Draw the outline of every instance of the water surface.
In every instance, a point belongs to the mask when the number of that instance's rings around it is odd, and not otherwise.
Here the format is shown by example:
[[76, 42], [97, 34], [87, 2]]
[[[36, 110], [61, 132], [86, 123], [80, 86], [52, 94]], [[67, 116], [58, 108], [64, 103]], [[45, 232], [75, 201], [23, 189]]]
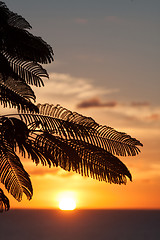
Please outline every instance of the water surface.
[[3, 240], [70, 240], [160, 240], [160, 210], [79, 210], [71, 211], [49, 210], [10, 210], [9, 212], [0, 214], [0, 239]]

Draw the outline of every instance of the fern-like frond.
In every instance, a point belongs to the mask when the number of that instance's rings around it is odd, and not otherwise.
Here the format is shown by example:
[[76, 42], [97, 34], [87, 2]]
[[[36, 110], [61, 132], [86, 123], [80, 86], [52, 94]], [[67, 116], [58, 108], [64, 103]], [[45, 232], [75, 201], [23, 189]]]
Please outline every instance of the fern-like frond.
[[28, 125], [30, 125], [33, 129], [39, 127], [40, 131], [46, 131], [52, 133], [61, 137], [68, 140], [81, 140], [85, 142], [101, 148], [113, 154], [124, 156], [129, 155], [135, 156], [141, 150], [136, 146], [143, 146], [139, 141], [124, 133], [116, 131], [116, 130], [110, 127], [100, 125], [91, 118], [86, 117], [74, 112], [72, 112], [58, 105], [57, 106], [45, 104], [47, 105], [38, 105], [39, 111], [40, 114], [20, 114], [20, 118]]
[[14, 56], [20, 58], [21, 60], [28, 61], [43, 63], [49, 63], [53, 61], [53, 51], [50, 45], [45, 42], [42, 38], [34, 36], [29, 32], [25, 29], [30, 29], [31, 27], [29, 23], [21, 16], [17, 14], [12, 12], [6, 7], [5, 3], [0, 1], [0, 51], [5, 51], [6, 53], [7, 51], [10, 56]]
[[2, 31], [2, 27], [7, 24], [8, 18], [8, 13], [10, 12], [5, 3], [1, 1], [0, 2], [0, 28]]
[[3, 212], [4, 210], [7, 211], [10, 209], [10, 204], [8, 199], [4, 194], [3, 190], [0, 188], [0, 212]]
[[9, 11], [8, 16], [9, 17], [7, 23], [8, 21], [8, 25], [18, 28], [23, 29], [30, 29], [32, 28], [28, 21], [25, 20], [27, 19], [25, 19], [20, 15], [19, 15], [16, 13]]
[[8, 25], [4, 27], [2, 32], [1, 35], [2, 40], [3, 40], [1, 45], [2, 45], [0, 49], [5, 52], [7, 52], [10, 56], [14, 56], [24, 60], [25, 61], [30, 61], [42, 63], [49, 63], [53, 61], [53, 51], [50, 45], [47, 44], [42, 38], [34, 36], [26, 30], [25, 29], [21, 29], [11, 26]]
[[[131, 181], [132, 179], [131, 174], [125, 165], [116, 157], [111, 153], [100, 147], [95, 144], [90, 143], [89, 141], [87, 142], [85, 137], [78, 138], [74, 136], [78, 130], [77, 131], [73, 125], [73, 129], [70, 124], [69, 134], [62, 134], [58, 136], [57, 132], [53, 131], [48, 131], [46, 127], [42, 128], [37, 125], [42, 125], [42, 120], [40, 124], [41, 117], [43, 120], [49, 117], [47, 116], [40, 116], [38, 119], [38, 114], [18, 114], [24, 121], [13, 117], [1, 117], [1, 126], [1, 137], [4, 142], [6, 141], [11, 149], [19, 150], [25, 158], [27, 152], [29, 157], [37, 164], [41, 163], [45, 165], [58, 167], [59, 166], [65, 170], [70, 171], [74, 171], [86, 176], [111, 183], [120, 184], [125, 184], [127, 180], [127, 176]], [[87, 134], [87, 127], [80, 125], [80, 129], [85, 128], [85, 134]], [[27, 127], [25, 122], [33, 123]], [[84, 132], [80, 131], [83, 136]], [[63, 129], [62, 132], [67, 130]]]
[[0, 73], [0, 83], [6, 87], [7, 88], [16, 93], [22, 97], [29, 101], [31, 98], [34, 102], [36, 98], [36, 97], [33, 91], [29, 85], [24, 82], [20, 80], [13, 79], [13, 78], [9, 77], [6, 79], [4, 81], [2, 77]]
[[7, 8], [5, 3], [1, 1], [0, 2], [0, 9]]
[[16, 200], [21, 201], [23, 194], [24, 193], [25, 193], [28, 199], [32, 199], [33, 191], [30, 179], [28, 174], [24, 169], [22, 164], [21, 163], [19, 158], [15, 153], [8, 143], [8, 142], [1, 138], [0, 143], [0, 157], [1, 155], [0, 162], [0, 180], [5, 186], [9, 193], [11, 193]]
[[[0, 14], [2, 19], [1, 20], [1, 24], [4, 23], [3, 24], [5, 23], [11, 26], [12, 26], [23, 29], [28, 29], [32, 28], [30, 24], [21, 16], [16, 13], [13, 12], [9, 10], [4, 2], [0, 1]], [[2, 20], [3, 18], [3, 21]]]
[[0, 127], [1, 135], [2, 139], [6, 140], [8, 143], [12, 148], [12, 149], [16, 149], [17, 145], [19, 147], [19, 151], [22, 152], [22, 153], [25, 158], [25, 151], [23, 145], [28, 137], [29, 135], [29, 131], [25, 123], [22, 121], [16, 118], [14, 118], [0, 117], [0, 122], [1, 126]]
[[105, 181], [111, 183], [126, 183], [126, 176], [131, 180], [131, 174], [123, 163], [116, 157], [112, 155], [112, 154], [101, 148], [85, 142], [86, 141], [71, 139], [64, 139], [63, 137], [59, 137], [46, 131], [41, 134], [37, 134], [36, 131], [37, 130], [29, 132], [29, 130], [24, 122], [16, 118], [1, 117], [1, 133], [2, 139], [6, 140], [12, 148], [17, 149], [17, 146], [24, 157], [25, 157], [27, 152], [29, 157], [37, 164], [42, 163], [43, 165], [54, 166], [59, 166], [65, 170], [71, 171], [69, 170], [75, 171], [83, 175]]
[[29, 132], [27, 126], [20, 120], [16, 118], [12, 118], [0, 117], [0, 180], [5, 186], [8, 191], [9, 192], [19, 201], [21, 201], [23, 193], [25, 193], [28, 199], [31, 199], [33, 192], [32, 187], [28, 173], [24, 170], [23, 166], [20, 161], [19, 157], [16, 155], [15, 151], [18, 145], [20, 151], [24, 152], [23, 144], [26, 140], [28, 138]]
[[118, 158], [114, 156], [110, 153], [98, 147], [86, 143], [82, 141], [68, 140], [46, 133], [34, 136], [31, 140], [25, 143], [25, 147], [30, 156], [37, 165], [40, 161], [44, 165], [55, 166], [59, 166], [65, 170], [70, 171], [74, 171], [82, 175], [97, 179], [101, 181], [105, 181], [110, 183], [121, 184], [125, 184], [127, 180], [126, 176], [131, 180], [132, 178], [130, 173], [127, 168]]
[[35, 62], [27, 61], [25, 61], [16, 57], [13, 57], [9, 55], [10, 54], [4, 52], [3, 54], [7, 60], [14, 73], [23, 81], [28, 82], [26, 83], [31, 84], [37, 86], [44, 86], [44, 84], [41, 78], [44, 77], [50, 78], [46, 70], [39, 64]]
[[1, 105], [2, 103], [4, 107], [10, 106], [8, 107], [16, 107], [20, 112], [20, 110], [23, 111], [38, 112], [38, 108], [32, 103], [30, 99], [34, 100], [35, 102], [35, 96], [33, 91], [32, 90], [26, 83], [19, 80], [16, 80], [10, 77], [8, 77], [5, 81], [0, 73], [0, 99]]

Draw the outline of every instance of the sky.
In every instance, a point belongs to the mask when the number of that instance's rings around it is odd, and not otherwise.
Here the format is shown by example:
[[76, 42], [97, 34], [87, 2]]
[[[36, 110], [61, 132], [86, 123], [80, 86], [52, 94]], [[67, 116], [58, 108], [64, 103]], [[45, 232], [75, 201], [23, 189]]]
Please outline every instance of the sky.
[[98, 123], [112, 127], [119, 131], [125, 132], [141, 141], [144, 145], [139, 155], [135, 157], [120, 157], [132, 173], [133, 181], [121, 186], [98, 181], [84, 177], [74, 173], [69, 173], [57, 168], [50, 169], [46, 167], [36, 166], [28, 159], [23, 160], [24, 167], [30, 174], [35, 194], [30, 202], [25, 199], [19, 204], [11, 196], [11, 208], [57, 208], [60, 195], [64, 193], [75, 196], [78, 208], [129, 208], [133, 209], [140, 208], [160, 208], [160, 150], [159, 146], [160, 138], [160, 98], [159, 94], [160, 84], [160, 0], [154, 0], [84, 0], [79, 1], [75, 0], [30, 0], [26, 1], [18, 0], [6, 0], [5, 2], [9, 9], [25, 17], [33, 28], [31, 32], [37, 36], [40, 36], [52, 46], [55, 54], [55, 61], [49, 65], [44, 66], [48, 71], [50, 79], [45, 79], [45, 88], [34, 88], [37, 96], [37, 102], [44, 103], [60, 104], [69, 109], [94, 118]]

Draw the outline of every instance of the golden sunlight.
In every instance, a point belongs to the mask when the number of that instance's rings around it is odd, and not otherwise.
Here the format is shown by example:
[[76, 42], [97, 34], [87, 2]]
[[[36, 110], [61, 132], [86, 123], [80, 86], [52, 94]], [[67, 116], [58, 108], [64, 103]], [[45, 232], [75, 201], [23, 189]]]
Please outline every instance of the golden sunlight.
[[59, 203], [59, 208], [62, 210], [74, 210], [76, 207], [76, 203], [74, 199], [73, 198], [69, 198], [65, 197], [67, 198], [62, 198]]
[[75, 197], [73, 192], [64, 192], [60, 194], [59, 197], [58, 201], [59, 203], [59, 208], [62, 210], [74, 210], [76, 207], [76, 202]]

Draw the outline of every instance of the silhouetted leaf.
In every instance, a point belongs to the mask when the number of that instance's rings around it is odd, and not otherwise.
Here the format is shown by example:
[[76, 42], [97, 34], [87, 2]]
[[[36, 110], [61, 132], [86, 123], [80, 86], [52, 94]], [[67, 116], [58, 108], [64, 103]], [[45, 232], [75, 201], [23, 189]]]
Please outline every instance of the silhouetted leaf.
[[114, 183], [119, 184], [126, 183], [126, 176], [131, 180], [132, 178], [130, 173], [124, 164], [116, 157], [107, 151], [99, 147], [81, 140], [73, 138], [68, 139], [60, 136], [57, 136], [46, 131], [41, 131], [37, 135], [38, 128], [33, 129], [29, 132], [25, 123], [18, 119], [14, 118], [9, 118], [3, 117], [1, 121], [2, 123], [2, 130], [1, 130], [3, 139], [6, 139], [9, 144], [15, 149], [18, 147], [24, 157], [26, 152], [28, 153], [28, 157], [31, 157], [33, 161], [37, 164], [42, 163], [43, 165], [54, 166], [59, 166], [66, 170], [71, 171], [69, 170], [75, 171], [83, 175], [105, 181], [110, 183]]
[[[16, 13], [13, 12], [9, 10], [4, 2], [0, 1], [0, 6], [1, 24], [5, 24], [4, 23], [9, 25], [12, 26], [23, 29], [30, 29], [31, 27], [31, 25], [21, 16]], [[2, 20], [3, 18], [3, 22]]]
[[101, 148], [113, 154], [119, 155], [123, 156], [130, 155], [134, 156], [140, 152], [139, 148], [136, 146], [143, 146], [139, 141], [124, 133], [116, 131], [116, 130], [110, 127], [100, 125], [91, 118], [83, 116], [75, 112], [72, 112], [58, 105], [57, 106], [45, 104], [47, 105], [38, 105], [39, 110], [39, 114], [30, 114], [28, 113], [24, 114], [20, 114], [21, 119], [28, 125], [32, 126], [32, 128], [38, 128], [39, 126], [40, 131], [46, 131], [52, 133], [68, 140], [72, 139], [77, 140], [81, 140], [85, 142]]
[[8, 198], [4, 195], [3, 191], [0, 187], [0, 212], [3, 212], [4, 210], [7, 211], [10, 209], [10, 206]]
[[38, 112], [38, 108], [29, 100], [31, 99], [35, 100], [35, 96], [33, 91], [32, 90], [26, 83], [19, 80], [16, 80], [10, 77], [8, 77], [4, 82], [4, 80], [1, 74], [0, 75], [0, 99], [1, 105], [2, 103], [4, 107], [10, 106], [8, 107], [17, 107], [17, 109], [23, 111]]
[[29, 85], [30, 84], [37, 86], [44, 86], [44, 84], [41, 78], [44, 77], [45, 77], [49, 78], [47, 71], [39, 64], [34, 62], [29, 61], [25, 61], [20, 59], [16, 57], [12, 57], [8, 54], [7, 53], [3, 53], [3, 54], [6, 58], [9, 64], [13, 71], [22, 81], [26, 81]]
[[17, 146], [19, 147], [19, 151], [25, 156], [25, 151], [23, 145], [28, 137], [29, 135], [29, 131], [25, 123], [22, 121], [16, 118], [11, 117], [11, 118], [4, 117], [0, 117], [1, 129], [1, 135], [3, 140], [4, 138], [7, 142], [12, 148], [16, 150]]
[[0, 153], [1, 157], [0, 164], [0, 180], [5, 186], [9, 193], [11, 193], [16, 200], [21, 201], [23, 193], [25, 193], [28, 199], [32, 199], [33, 191], [30, 179], [28, 174], [24, 169], [22, 164], [19, 158], [15, 153], [8, 143], [8, 142], [1, 138], [0, 143]]
[[47, 133], [37, 135], [33, 135], [30, 141], [27, 140], [24, 146], [29, 154], [29, 158], [30, 156], [36, 164], [42, 163], [44, 165], [55, 166], [55, 167], [59, 166], [65, 170], [70, 171], [74, 171], [82, 175], [97, 179], [101, 181], [105, 181], [110, 183], [121, 184], [126, 184], [126, 175], [131, 181], [132, 178], [130, 173], [127, 168], [118, 158], [114, 156], [110, 153], [98, 147], [86, 143], [82, 141], [70, 140], [66, 140]]
[[21, 16], [17, 14], [12, 12], [6, 7], [5, 3], [0, 1], [0, 50], [3, 51], [8, 52], [9, 56], [14, 56], [19, 58], [22, 60], [44, 63], [48, 63], [52, 61], [53, 61], [53, 51], [50, 45], [47, 44], [42, 38], [34, 36], [31, 33], [26, 30], [27, 28], [31, 28], [30, 24]]
[[30, 61], [42, 63], [49, 63], [54, 60], [53, 59], [53, 51], [50, 45], [47, 44], [42, 38], [34, 36], [26, 30], [17, 28], [9, 25], [5, 26], [1, 32], [1, 37], [2, 39], [1, 50], [8, 53], [10, 56], [14, 56], [26, 61]]
[[24, 29], [29, 29], [33, 28], [31, 26], [26, 19], [25, 19], [20, 15], [19, 15], [16, 13], [14, 13], [10, 11], [8, 15], [9, 15], [8, 22], [9, 25], [17, 28]]

